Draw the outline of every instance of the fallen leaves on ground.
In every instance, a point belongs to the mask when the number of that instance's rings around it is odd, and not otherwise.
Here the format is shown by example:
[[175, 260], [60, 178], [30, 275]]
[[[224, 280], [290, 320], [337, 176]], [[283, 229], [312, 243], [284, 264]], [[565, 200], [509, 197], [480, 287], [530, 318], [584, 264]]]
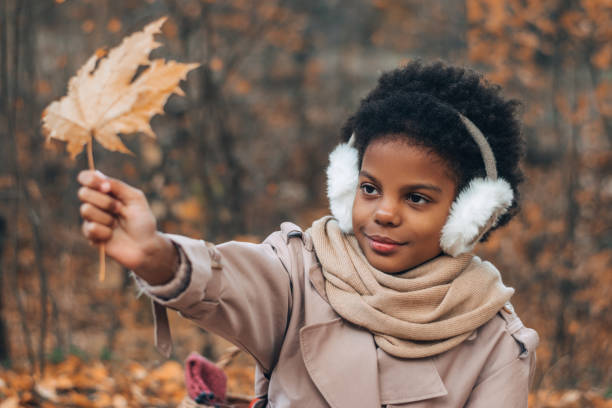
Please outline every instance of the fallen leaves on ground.
[[[49, 366], [45, 378], [35, 380], [30, 374], [11, 371], [0, 371], [0, 408], [34, 407], [49, 408], [59, 406], [67, 406], [83, 408], [93, 408], [106, 407], [119, 408], [152, 406], [157, 407], [176, 407], [187, 394], [185, 387], [183, 365], [175, 361], [168, 361], [156, 367], [148, 368], [136, 362], [126, 363], [103, 363], [99, 361], [83, 361], [75, 356], [71, 356], [59, 364]], [[241, 394], [252, 394], [253, 380], [252, 367], [229, 366], [225, 369], [232, 376], [228, 383], [230, 393]]]
[[[0, 370], [0, 408], [36, 407], [45, 408], [64, 406], [83, 408], [170, 407], [178, 406], [187, 394], [185, 387], [183, 365], [175, 361], [167, 361], [158, 366], [147, 368], [142, 364], [134, 362], [127, 363], [91, 361], [83, 361], [75, 356], [71, 356], [64, 361], [48, 367], [46, 376], [42, 379], [35, 379], [27, 373]], [[604, 398], [601, 392], [572, 390], [540, 390], [529, 395], [529, 408], [612, 408], [612, 400]], [[252, 395], [254, 375], [252, 366], [245, 366], [238, 364], [232, 364], [224, 369], [228, 377], [228, 395]]]
[[601, 394], [592, 390], [584, 392], [577, 390], [540, 390], [535, 393], [530, 394], [529, 399], [529, 408], [608, 408], [612, 407], [612, 399], [605, 399]]

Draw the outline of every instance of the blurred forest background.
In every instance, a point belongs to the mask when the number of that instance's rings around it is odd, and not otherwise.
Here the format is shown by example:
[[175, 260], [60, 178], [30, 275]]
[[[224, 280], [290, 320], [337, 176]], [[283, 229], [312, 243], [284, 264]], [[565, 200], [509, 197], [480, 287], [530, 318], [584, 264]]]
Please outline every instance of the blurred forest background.
[[[109, 260], [106, 282], [97, 282], [98, 254], [80, 234], [76, 174], [88, 166], [84, 153], [70, 161], [63, 144], [45, 145], [40, 126], [41, 111], [48, 103], [66, 94], [67, 81], [97, 48], [116, 46], [122, 38], [164, 14], [168, 16], [155, 56], [202, 64], [182, 85], [187, 97], [171, 96], [164, 115], [153, 119], [157, 142], [138, 135], [123, 138], [135, 156], [110, 153], [95, 145], [96, 167], [146, 191], [162, 230], [220, 242], [230, 239], [258, 241], [278, 228], [279, 223], [288, 219], [305, 227], [327, 211], [323, 177], [329, 151], [337, 144], [340, 127], [381, 73], [416, 58], [431, 61], [439, 59], [476, 68], [523, 103], [524, 134], [527, 146], [523, 212], [477, 251], [498, 266], [507, 284], [517, 288], [513, 303], [527, 326], [537, 329], [541, 337], [535, 383], [532, 407], [568, 402], [593, 407], [612, 396], [612, 171], [612, 2], [608, 0], [216, 0], [0, 0], [0, 16], [0, 182], [0, 362], [0, 401], [7, 396], [26, 403], [29, 396], [9, 389], [30, 389], [43, 373], [87, 371], [94, 388], [119, 365], [121, 374], [142, 380], [162, 367], [167, 378], [181, 376], [178, 363], [164, 363], [154, 348], [149, 301], [137, 295], [128, 273]], [[215, 360], [228, 345], [173, 315], [174, 359], [180, 362], [194, 349]], [[249, 394], [252, 362], [243, 355], [234, 362], [235, 377], [245, 378], [236, 390]], [[126, 389], [131, 398], [113, 406], [155, 404], [143, 390]], [[60, 389], [57, 381], [30, 393], [30, 401]], [[91, 395], [77, 406], [100, 406]], [[76, 390], [74, 380], [64, 384], [66, 390]], [[180, 394], [181, 385], [165, 389]]]

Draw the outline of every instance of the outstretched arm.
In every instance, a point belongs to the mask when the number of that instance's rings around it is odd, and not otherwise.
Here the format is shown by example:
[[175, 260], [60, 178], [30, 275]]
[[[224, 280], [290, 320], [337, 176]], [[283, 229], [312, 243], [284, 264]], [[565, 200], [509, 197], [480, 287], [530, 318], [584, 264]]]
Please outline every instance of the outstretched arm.
[[[218, 334], [249, 352], [265, 370], [271, 369], [279, 351], [290, 312], [291, 288], [289, 275], [271, 245], [231, 242], [217, 246], [182, 236], [159, 233], [156, 229], [156, 221], [142, 192], [118, 180], [107, 177], [98, 172], [82, 171], [77, 178], [83, 187], [79, 190], [84, 235], [94, 244], [105, 243], [107, 254], [127, 268], [133, 270], [146, 284], [139, 282], [141, 286], [158, 304], [180, 311], [182, 315], [193, 320], [200, 326]], [[183, 261], [179, 270], [179, 257]]]

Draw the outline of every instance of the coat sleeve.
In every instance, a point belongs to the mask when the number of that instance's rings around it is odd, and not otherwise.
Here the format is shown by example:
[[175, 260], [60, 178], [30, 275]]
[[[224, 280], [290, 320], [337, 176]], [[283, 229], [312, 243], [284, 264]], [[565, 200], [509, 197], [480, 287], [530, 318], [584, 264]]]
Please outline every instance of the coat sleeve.
[[292, 293], [289, 273], [279, 258], [273, 246], [267, 243], [258, 244], [230, 242], [216, 246], [202, 241], [176, 235], [167, 234], [180, 251], [181, 265], [176, 277], [169, 283], [160, 287], [152, 287], [137, 279], [139, 286], [158, 305], [177, 310], [183, 316], [194, 321], [197, 325], [226, 339], [252, 355], [265, 371], [271, 370], [278, 356], [289, 317]]
[[525, 327], [515, 313], [511, 305], [507, 304], [505, 312], [499, 312], [506, 321], [506, 335], [512, 336], [517, 346], [511, 356], [507, 351], [502, 355], [493, 355], [491, 360], [508, 361], [481, 379], [472, 391], [468, 401], [465, 406], [471, 408], [498, 407], [503, 408], [527, 408], [528, 404], [529, 389], [532, 384], [536, 361], [536, 355], [535, 350], [539, 342], [539, 338], [536, 332], [532, 329]]

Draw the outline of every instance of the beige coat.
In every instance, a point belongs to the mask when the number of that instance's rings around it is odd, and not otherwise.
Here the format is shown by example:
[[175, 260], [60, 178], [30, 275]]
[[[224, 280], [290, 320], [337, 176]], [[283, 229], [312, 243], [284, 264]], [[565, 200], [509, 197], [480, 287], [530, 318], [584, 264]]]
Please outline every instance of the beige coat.
[[[314, 253], [310, 237], [293, 224], [283, 223], [280, 231], [270, 235], [261, 245], [232, 242], [216, 246], [179, 236], [168, 236], [181, 248], [192, 271], [188, 283], [182, 276], [163, 286], [152, 287], [140, 282], [145, 290], [156, 302], [156, 333], [160, 348], [168, 348], [170, 340], [164, 306], [177, 310], [200, 326], [227, 339], [251, 354], [257, 362], [256, 391], [259, 395], [268, 394], [268, 407], [331, 407], [338, 408], [361, 407], [526, 407], [529, 383], [533, 372], [538, 336], [534, 330], [524, 327], [509, 304], [499, 314], [477, 330], [463, 343], [444, 353], [430, 358], [416, 359], [398, 359], [377, 348], [370, 333], [347, 322], [338, 316], [326, 301], [321, 270]], [[174, 297], [164, 300], [165, 295], [177, 290], [182, 279], [187, 288]]]

